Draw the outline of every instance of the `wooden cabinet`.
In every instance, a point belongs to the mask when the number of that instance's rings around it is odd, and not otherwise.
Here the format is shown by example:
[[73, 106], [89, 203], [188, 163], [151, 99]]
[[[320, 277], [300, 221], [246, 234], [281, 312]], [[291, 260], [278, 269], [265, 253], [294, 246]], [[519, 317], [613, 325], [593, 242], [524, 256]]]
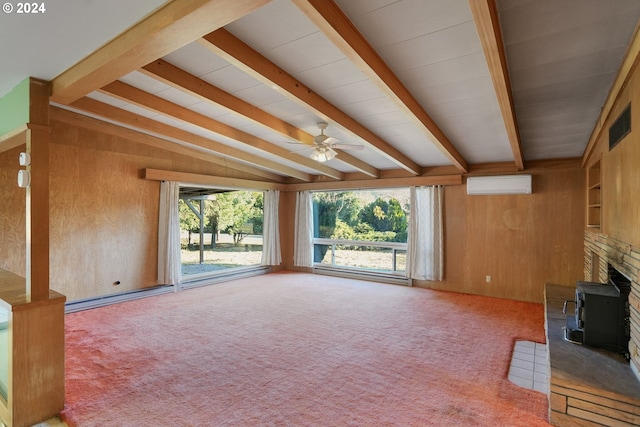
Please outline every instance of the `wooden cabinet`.
[[56, 416], [64, 407], [64, 308], [66, 297], [51, 290], [48, 298], [32, 302], [26, 297], [24, 279], [0, 269], [0, 307], [6, 316], [3, 334], [8, 345], [0, 349], [3, 353], [4, 372], [1, 379], [4, 384], [0, 393], [0, 421], [8, 427], [28, 427]]
[[599, 160], [587, 169], [587, 227], [589, 228], [600, 229], [601, 225], [601, 190], [602, 192], [601, 183], [601, 160]]

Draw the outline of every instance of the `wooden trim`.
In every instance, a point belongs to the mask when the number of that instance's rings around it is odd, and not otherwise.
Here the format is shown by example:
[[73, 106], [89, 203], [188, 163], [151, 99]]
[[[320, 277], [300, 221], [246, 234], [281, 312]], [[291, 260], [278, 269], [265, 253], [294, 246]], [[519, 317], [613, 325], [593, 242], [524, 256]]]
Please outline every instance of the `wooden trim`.
[[285, 191], [327, 190], [325, 191], [336, 190], [369, 189], [372, 188], [393, 188], [415, 186], [440, 185], [462, 185], [462, 175], [457, 175], [433, 176], [407, 177], [403, 178], [377, 179], [371, 179], [347, 181], [339, 181], [315, 183], [290, 184], [286, 185]]
[[608, 121], [614, 106], [619, 98], [623, 90], [631, 78], [634, 70], [637, 66], [640, 59], [640, 23], [638, 23], [635, 29], [632, 40], [627, 49], [621, 66], [613, 83], [601, 110], [598, 120], [595, 125], [583, 154], [582, 159], [582, 167], [585, 167], [604, 131], [604, 126]]
[[67, 70], [53, 80], [51, 99], [56, 102], [68, 104], [136, 69], [156, 59], [164, 56], [210, 32], [246, 15], [270, 1], [271, 0], [172, 0], [149, 16]]
[[408, 157], [347, 114], [323, 98], [299, 81], [226, 30], [221, 28], [203, 37], [203, 45], [224, 59], [245, 72], [270, 86], [277, 86], [280, 92], [305, 105], [323, 119], [337, 124], [366, 141], [381, 155], [405, 169], [416, 175], [420, 174], [420, 166]]
[[[116, 124], [106, 122], [74, 112], [55, 107], [52, 107], [51, 114], [52, 119], [60, 122], [87, 129], [93, 130], [118, 137], [128, 139], [134, 142], [154, 147], [171, 153], [175, 153], [196, 158], [203, 161], [218, 165], [226, 169], [227, 168], [244, 172], [276, 182], [282, 181], [283, 177], [277, 174], [242, 163], [225, 158], [218, 154], [212, 154], [198, 149], [194, 147], [189, 147], [132, 129]], [[131, 112], [133, 119], [136, 119], [136, 115]]]
[[518, 171], [514, 163], [512, 162], [500, 162], [477, 164], [471, 164], [468, 176], [492, 174], [496, 174], [522, 172], [529, 172], [539, 170], [562, 169], [580, 168], [581, 158], [568, 158], [566, 159], [549, 159], [530, 161], [526, 161], [526, 168], [522, 171]]
[[429, 185], [462, 185], [462, 175], [457, 175], [422, 177], [396, 178], [387, 180], [381, 179], [374, 179], [347, 181], [338, 181], [296, 184], [281, 184], [206, 175], [160, 170], [148, 168], [143, 171], [143, 178], [153, 180], [177, 181], [186, 184], [202, 185], [227, 188], [257, 190], [301, 191], [308, 190], [328, 190], [379, 188], [392, 188]]
[[[145, 74], [177, 89], [199, 98], [207, 102], [214, 103], [223, 107], [234, 113], [241, 115], [288, 138], [313, 147], [314, 136], [261, 109], [175, 66], [163, 60], [159, 59], [143, 67], [140, 71]], [[379, 177], [379, 170], [342, 150], [336, 150], [338, 154], [337, 159], [351, 166], [372, 177]], [[315, 169], [316, 164], [309, 162], [307, 158], [301, 159], [296, 155], [300, 163]]]
[[[256, 136], [240, 130], [214, 119], [124, 83], [116, 80], [100, 90], [107, 94], [134, 104], [203, 128], [232, 139], [269, 154], [290, 160], [294, 159], [297, 163], [312, 169], [320, 173], [336, 179], [342, 179], [344, 173], [304, 156], [299, 155]], [[308, 181], [308, 175], [292, 167], [281, 165], [275, 162], [270, 162], [275, 166], [271, 167], [274, 171]], [[267, 162], [265, 160], [250, 160], [257, 165]], [[250, 156], [247, 152], [240, 150], [236, 151], [247, 154], [243, 156], [238, 154], [238, 158]]]
[[493, 83], [508, 137], [514, 157], [517, 171], [524, 170], [524, 160], [512, 95], [511, 86], [505, 52], [495, 0], [469, 0], [469, 3]]
[[143, 179], [162, 181], [176, 181], [185, 184], [201, 185], [235, 189], [258, 190], [277, 190], [281, 191], [286, 188], [286, 184], [271, 183], [260, 181], [248, 180], [224, 177], [198, 174], [161, 170], [148, 168], [143, 171]]
[[30, 82], [29, 97], [30, 101], [29, 122], [30, 126], [26, 136], [26, 152], [31, 153], [31, 164], [25, 168], [31, 175], [31, 184], [26, 190], [26, 211], [27, 215], [26, 234], [26, 246], [27, 250], [26, 259], [26, 291], [33, 301], [45, 300], [49, 298], [49, 265], [49, 185], [50, 179], [49, 144], [49, 98], [51, 87], [50, 83], [31, 78]]
[[467, 162], [457, 150], [438, 126], [375, 50], [336, 4], [330, 0], [293, 0], [293, 2], [345, 55], [351, 61], [362, 71], [402, 110], [403, 110], [453, 164], [462, 172], [467, 172]]

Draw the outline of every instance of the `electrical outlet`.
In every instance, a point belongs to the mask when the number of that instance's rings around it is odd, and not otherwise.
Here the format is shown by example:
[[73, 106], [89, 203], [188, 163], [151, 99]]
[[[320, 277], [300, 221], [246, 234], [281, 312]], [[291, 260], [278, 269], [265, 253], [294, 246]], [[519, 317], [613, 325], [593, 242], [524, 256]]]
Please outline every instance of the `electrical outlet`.
[[491, 281], [491, 277], [490, 275], [486, 275], [485, 281], [487, 282], [485, 283], [490, 283]]

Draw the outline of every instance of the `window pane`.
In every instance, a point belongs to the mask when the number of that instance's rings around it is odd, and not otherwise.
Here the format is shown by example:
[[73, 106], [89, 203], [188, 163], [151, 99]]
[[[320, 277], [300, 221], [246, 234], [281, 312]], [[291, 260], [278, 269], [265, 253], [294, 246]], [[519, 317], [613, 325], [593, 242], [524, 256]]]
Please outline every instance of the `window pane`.
[[263, 192], [258, 192], [209, 190], [213, 193], [194, 197], [192, 188], [190, 194], [180, 200], [181, 245], [182, 275], [212, 273], [231, 268], [257, 265], [261, 263], [263, 239], [262, 233], [263, 217]]
[[320, 238], [365, 241], [378, 241], [401, 242], [406, 243], [407, 239], [408, 216], [410, 196], [407, 188], [400, 189], [368, 190], [341, 192], [317, 192], [313, 194], [314, 208], [314, 237]]
[[406, 263], [406, 250], [409, 204], [409, 189], [355, 191], [341, 192], [314, 192], [314, 238], [319, 239], [328, 239], [328, 242], [315, 242], [314, 247], [314, 262], [339, 267], [358, 268], [377, 271], [404, 272]]

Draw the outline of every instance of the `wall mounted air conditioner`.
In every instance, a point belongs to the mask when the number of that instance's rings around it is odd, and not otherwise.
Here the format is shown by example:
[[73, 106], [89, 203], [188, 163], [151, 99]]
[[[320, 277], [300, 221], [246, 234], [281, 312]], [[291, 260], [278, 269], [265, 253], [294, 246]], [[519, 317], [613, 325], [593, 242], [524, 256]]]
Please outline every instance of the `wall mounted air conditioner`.
[[531, 194], [532, 190], [532, 176], [523, 174], [521, 175], [507, 175], [499, 176], [471, 177], [467, 178], [467, 194], [472, 195], [512, 194]]

